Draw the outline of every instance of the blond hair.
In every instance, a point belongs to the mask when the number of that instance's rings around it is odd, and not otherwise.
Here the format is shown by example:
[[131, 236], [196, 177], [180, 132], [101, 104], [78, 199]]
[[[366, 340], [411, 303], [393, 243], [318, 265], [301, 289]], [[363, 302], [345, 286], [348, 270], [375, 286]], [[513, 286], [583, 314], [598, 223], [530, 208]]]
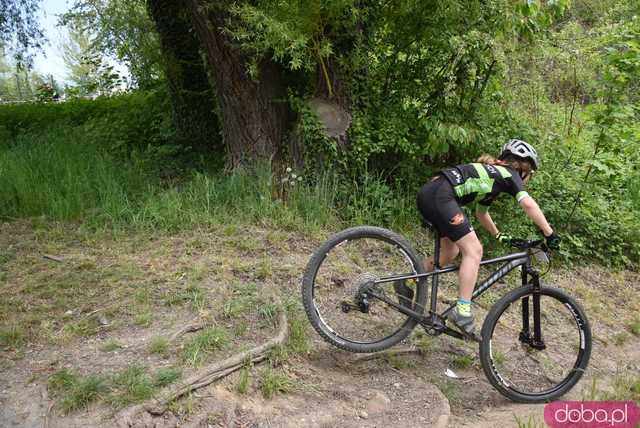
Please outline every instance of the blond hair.
[[498, 159], [488, 154], [482, 154], [477, 160], [477, 162], [486, 164], [507, 166], [517, 171], [521, 176], [525, 176], [530, 174], [532, 170], [532, 166], [530, 161], [508, 154], [502, 159]]

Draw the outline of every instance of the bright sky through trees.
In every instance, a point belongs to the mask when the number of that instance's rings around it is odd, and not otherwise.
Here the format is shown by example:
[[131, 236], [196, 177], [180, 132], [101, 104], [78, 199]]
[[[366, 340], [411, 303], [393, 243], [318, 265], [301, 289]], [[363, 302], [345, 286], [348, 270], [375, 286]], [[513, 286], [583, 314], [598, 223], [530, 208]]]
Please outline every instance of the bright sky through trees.
[[68, 10], [71, 5], [69, 0], [43, 0], [41, 5], [40, 20], [44, 33], [48, 40], [44, 47], [44, 53], [40, 53], [35, 57], [34, 64], [35, 70], [44, 75], [52, 74], [57, 81], [64, 81], [67, 73], [59, 46], [63, 41], [66, 35], [66, 29], [63, 27], [56, 27], [58, 20], [58, 16]]

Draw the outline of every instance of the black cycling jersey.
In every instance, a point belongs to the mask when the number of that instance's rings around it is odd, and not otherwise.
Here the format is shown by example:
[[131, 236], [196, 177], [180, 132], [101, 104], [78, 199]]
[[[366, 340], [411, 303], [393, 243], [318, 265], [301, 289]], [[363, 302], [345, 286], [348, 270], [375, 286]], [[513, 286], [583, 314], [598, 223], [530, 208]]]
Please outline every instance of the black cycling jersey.
[[449, 181], [453, 188], [456, 199], [462, 206], [474, 201], [478, 202], [477, 210], [486, 212], [489, 206], [497, 197], [502, 192], [508, 193], [515, 197], [518, 202], [529, 195], [524, 189], [523, 181], [517, 172], [509, 167], [498, 165], [472, 163], [444, 169], [440, 172]]

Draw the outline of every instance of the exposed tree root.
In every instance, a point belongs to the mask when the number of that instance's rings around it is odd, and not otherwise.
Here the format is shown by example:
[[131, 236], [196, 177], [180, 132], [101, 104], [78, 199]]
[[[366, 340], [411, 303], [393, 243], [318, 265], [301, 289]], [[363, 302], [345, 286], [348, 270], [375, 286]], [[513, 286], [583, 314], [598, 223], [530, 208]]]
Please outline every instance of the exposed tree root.
[[249, 363], [257, 363], [266, 359], [270, 350], [275, 347], [284, 344], [288, 334], [288, 322], [286, 311], [282, 309], [279, 315], [279, 330], [276, 336], [264, 343], [247, 351], [236, 354], [222, 361], [209, 365], [182, 382], [167, 389], [156, 398], [127, 409], [116, 416], [116, 422], [119, 427], [132, 427], [143, 418], [144, 414], [160, 415], [165, 412], [169, 403], [178, 398], [190, 392], [208, 385], [215, 381], [228, 375]]
[[[395, 349], [390, 349], [368, 354], [356, 354], [349, 356], [346, 362], [353, 363], [358, 363], [376, 359], [403, 355], [414, 354], [423, 355], [429, 352], [413, 345], [412, 346]], [[461, 349], [457, 348], [454, 344], [446, 343], [444, 351], [458, 355], [465, 356], [469, 356], [469, 353]]]
[[177, 330], [169, 336], [168, 341], [172, 343], [182, 336], [187, 333], [198, 331], [202, 329], [207, 325], [200, 318], [196, 318], [188, 324]]
[[[198, 317], [196, 317], [187, 324], [174, 331], [173, 333], [169, 334], [167, 338], [168, 344], [174, 344], [179, 338], [188, 333], [195, 332], [203, 329], [207, 326], [207, 322], [204, 321]], [[146, 340], [141, 343], [136, 344], [131, 346], [125, 347], [124, 352], [137, 352], [149, 346], [150, 340]]]
[[410, 354], [421, 354], [424, 352], [422, 350], [414, 346], [404, 348], [392, 349], [366, 354], [356, 354], [350, 357], [349, 361], [353, 363], [357, 363], [370, 360], [381, 358], [391, 357]]

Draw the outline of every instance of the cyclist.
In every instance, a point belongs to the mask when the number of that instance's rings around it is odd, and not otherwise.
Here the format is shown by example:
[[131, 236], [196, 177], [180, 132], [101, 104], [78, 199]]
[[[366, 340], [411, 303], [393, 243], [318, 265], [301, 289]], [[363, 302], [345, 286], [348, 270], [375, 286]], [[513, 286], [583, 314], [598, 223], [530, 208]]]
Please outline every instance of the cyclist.
[[[514, 196], [526, 214], [537, 226], [545, 236], [548, 247], [558, 249], [560, 240], [549, 224], [535, 200], [525, 190], [525, 185], [539, 165], [537, 152], [531, 145], [522, 140], [512, 139], [505, 145], [498, 159], [486, 154], [481, 156], [476, 163], [466, 164], [444, 169], [420, 189], [417, 196], [418, 209], [424, 218], [435, 226], [441, 235], [440, 265], [445, 265], [454, 260], [462, 252], [462, 258], [459, 270], [459, 296], [455, 310], [449, 313], [448, 317], [466, 336], [477, 339], [470, 304], [483, 252], [482, 246], [468, 219], [460, 207], [477, 200], [475, 214], [481, 225], [500, 242], [508, 242], [512, 238], [499, 231], [488, 212], [488, 208], [500, 193], [508, 193]], [[401, 280], [393, 284], [401, 304], [410, 306], [413, 298], [413, 290]], [[425, 268], [429, 271], [434, 269], [433, 256], [425, 259]]]

